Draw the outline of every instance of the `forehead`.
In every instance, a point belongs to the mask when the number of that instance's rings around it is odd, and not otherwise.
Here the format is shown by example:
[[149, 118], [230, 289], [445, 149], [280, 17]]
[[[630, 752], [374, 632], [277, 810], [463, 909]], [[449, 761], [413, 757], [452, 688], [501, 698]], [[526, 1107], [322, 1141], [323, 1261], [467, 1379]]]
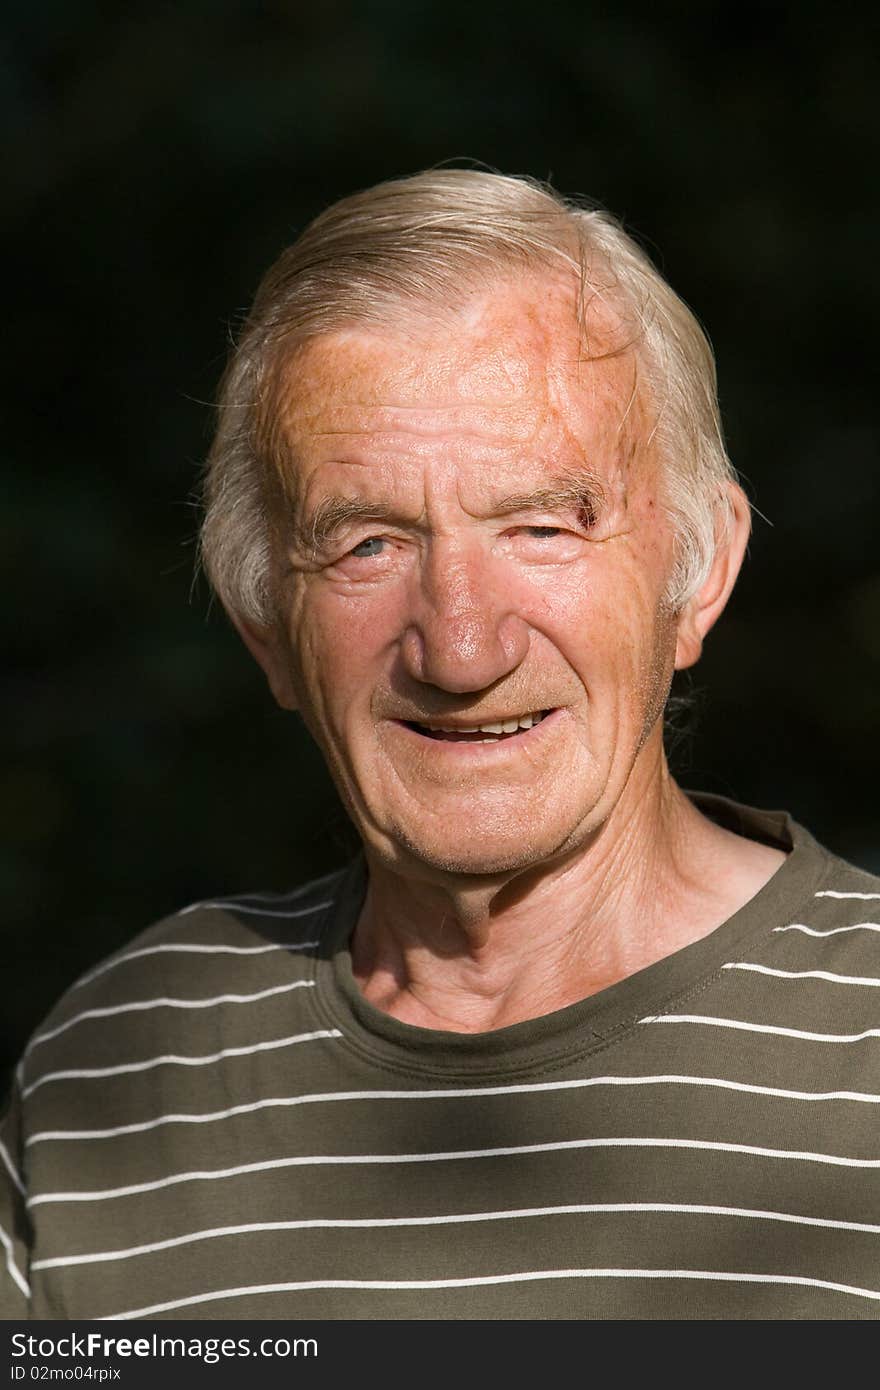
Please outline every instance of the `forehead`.
[[499, 284], [440, 316], [414, 312], [385, 328], [356, 326], [319, 336], [298, 349], [281, 374], [276, 403], [284, 444], [286, 481], [297, 494], [337, 464], [370, 463], [378, 475], [408, 467], [467, 465], [498, 476], [526, 468], [539, 471], [585, 463], [594, 471], [602, 454], [608, 463], [637, 423], [637, 362], [619, 314], [598, 299], [591, 302], [581, 323], [576, 294], [570, 285], [529, 278], [523, 282]]

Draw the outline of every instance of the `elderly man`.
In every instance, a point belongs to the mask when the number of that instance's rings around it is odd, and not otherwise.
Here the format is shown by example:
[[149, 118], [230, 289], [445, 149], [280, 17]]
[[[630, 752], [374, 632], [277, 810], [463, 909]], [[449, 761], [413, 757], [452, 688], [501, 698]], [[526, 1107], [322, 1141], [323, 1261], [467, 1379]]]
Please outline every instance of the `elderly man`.
[[694, 318], [615, 222], [523, 179], [448, 170], [391, 182], [340, 202], [316, 220], [268, 273], [226, 377], [207, 481], [203, 550], [208, 573], [281, 706], [298, 711], [321, 749], [364, 845], [349, 869], [290, 893], [201, 902], [154, 928], [75, 985], [28, 1046], [2, 1136], [9, 1191], [1, 1218], [8, 1315], [132, 1318], [872, 1318], [880, 1313], [877, 975], [879, 882], [833, 858], [785, 816], [681, 792], [663, 760], [662, 717], [673, 671], [693, 664], [735, 581], [749, 533], [749, 510], [721, 445], [711, 353]]

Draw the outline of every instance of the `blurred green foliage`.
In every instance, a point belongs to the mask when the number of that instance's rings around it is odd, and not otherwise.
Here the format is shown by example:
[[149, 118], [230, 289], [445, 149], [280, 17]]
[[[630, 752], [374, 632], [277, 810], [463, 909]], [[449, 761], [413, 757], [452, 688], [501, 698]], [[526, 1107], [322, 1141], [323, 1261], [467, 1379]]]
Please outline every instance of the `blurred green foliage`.
[[7, 562], [5, 724], [12, 738], [0, 774], [5, 995], [0, 1053], [11, 1059], [44, 1010], [79, 971], [160, 915], [203, 895], [289, 885], [341, 862], [353, 841], [317, 757], [292, 717], [280, 714], [202, 585], [192, 589], [195, 477], [211, 433], [211, 401], [234, 326], [269, 261], [324, 204], [355, 188], [456, 156], [543, 177], [604, 202], [625, 219], [712, 332], [732, 453], [761, 511], [746, 575], [698, 674], [704, 708], [696, 740], [684, 748], [684, 783], [791, 810], [837, 851], [880, 869], [878, 710], [880, 683], [877, 370], [880, 287], [874, 260], [880, 222], [876, 50], [858, 14], [815, 6], [553, 4], [329, 0], [319, 6], [227, 0], [116, 4], [12, 1], [0, 61], [4, 148], [6, 471], [1, 545]]

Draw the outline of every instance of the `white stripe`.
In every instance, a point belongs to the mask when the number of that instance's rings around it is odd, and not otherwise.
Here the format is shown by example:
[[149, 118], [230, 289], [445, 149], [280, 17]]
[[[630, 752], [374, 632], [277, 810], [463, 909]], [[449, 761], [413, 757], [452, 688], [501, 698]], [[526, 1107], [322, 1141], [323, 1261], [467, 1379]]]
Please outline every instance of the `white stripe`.
[[14, 1257], [12, 1242], [4, 1229], [0, 1225], [0, 1241], [6, 1253], [6, 1265], [10, 1275], [20, 1290], [26, 1298], [30, 1299], [30, 1288], [26, 1280], [18, 1269]]
[[225, 1299], [265, 1293], [282, 1293], [324, 1289], [396, 1290], [400, 1291], [476, 1287], [546, 1280], [619, 1278], [626, 1279], [678, 1279], [812, 1287], [844, 1293], [873, 1300], [880, 1300], [880, 1292], [836, 1282], [796, 1275], [709, 1271], [682, 1269], [616, 1269], [612, 1268], [527, 1271], [507, 1274], [453, 1279], [394, 1281], [338, 1279], [334, 1280], [293, 1282], [231, 1288], [170, 1301], [106, 1317], [98, 1320], [124, 1320], [150, 1317], [164, 1311]]
[[226, 994], [204, 999], [180, 999], [161, 997], [119, 1005], [87, 1010], [67, 1020], [56, 1028], [47, 1031], [33, 1038], [27, 1051], [57, 1036], [76, 1024], [88, 1019], [107, 1017], [129, 1012], [147, 1011], [161, 1007], [195, 1009], [207, 1008], [226, 1003], [249, 1003], [303, 987], [313, 987], [314, 980], [298, 980], [293, 982], [245, 995]]
[[89, 983], [103, 974], [119, 965], [132, 960], [159, 953], [231, 954], [242, 955], [254, 955], [277, 951], [288, 951], [292, 952], [315, 948], [320, 944], [317, 940], [292, 943], [274, 943], [258, 946], [245, 947], [219, 944], [215, 945], [167, 943], [131, 951], [107, 961], [77, 980], [72, 988], [79, 988]]
[[768, 967], [757, 963], [739, 962], [731, 962], [723, 965], [722, 969], [734, 969], [750, 971], [781, 978], [812, 978], [821, 979], [835, 983], [880, 987], [880, 979], [871, 977], [850, 976], [819, 970], [797, 971], [790, 971]]
[[102, 1129], [41, 1131], [30, 1135], [25, 1142], [25, 1147], [45, 1141], [101, 1139], [146, 1132], [171, 1123], [206, 1124], [271, 1108], [288, 1108], [300, 1105], [346, 1101], [462, 1099], [602, 1086], [686, 1085], [711, 1087], [780, 1098], [811, 1101], [845, 1100], [873, 1104], [880, 1104], [880, 1094], [844, 1090], [821, 1092], [803, 1091], [743, 1083], [721, 1078], [697, 1077], [675, 1074], [637, 1077], [608, 1076], [549, 1083], [529, 1083], [498, 1087], [481, 1087], [440, 1090], [371, 1090], [305, 1094], [291, 1097], [273, 1097], [242, 1104], [218, 1111], [201, 1113], [185, 1112], [167, 1113], [151, 1120]]
[[176, 915], [183, 915], [206, 905], [217, 903], [223, 906], [238, 906], [247, 901], [277, 903], [281, 902], [289, 903], [305, 896], [311, 892], [322, 890], [334, 879], [340, 877], [340, 870], [335, 870], [286, 893], [268, 892], [249, 892], [221, 899], [212, 898], [190, 903]]
[[871, 922], [864, 922], [825, 930], [817, 930], [803, 924], [795, 923], [784, 926], [773, 928], [774, 932], [798, 931], [814, 937], [828, 937], [838, 934], [861, 930], [867, 930], [880, 932], [880, 924]]
[[7, 1169], [16, 1187], [22, 1195], [26, 1195], [26, 1187], [15, 1166], [7, 1149], [0, 1139], [0, 1158]]
[[766, 1034], [785, 1036], [813, 1041], [837, 1043], [851, 1043], [874, 1037], [880, 1037], [880, 1029], [870, 1029], [854, 1034], [830, 1034], [806, 1031], [781, 1026], [759, 1024], [731, 1019], [697, 1015], [674, 1015], [670, 1014], [643, 1018], [639, 1021], [644, 1024], [657, 1023], [695, 1023]]
[[257, 907], [231, 901], [207, 901], [191, 905], [181, 910], [177, 915], [182, 916], [200, 909], [229, 909], [249, 915], [277, 918], [290, 919], [313, 914], [332, 906], [332, 902], [323, 902], [304, 908], [288, 911], [283, 911]]
[[421, 1153], [329, 1155], [293, 1156], [213, 1170], [197, 1170], [169, 1175], [160, 1179], [110, 1189], [45, 1193], [29, 1199], [29, 1207], [50, 1203], [103, 1201], [153, 1191], [191, 1181], [208, 1181], [254, 1173], [303, 1166], [353, 1166], [454, 1161], [600, 1148], [648, 1148], [689, 1149], [821, 1163], [836, 1166], [872, 1169], [880, 1169], [880, 1159], [861, 1159], [815, 1152], [768, 1148], [727, 1142], [660, 1138], [614, 1138], [583, 1139], [487, 1149]]
[[258, 1222], [202, 1230], [163, 1240], [121, 1249], [72, 1256], [41, 1259], [32, 1263], [32, 1270], [68, 1267], [128, 1259], [206, 1240], [245, 1234], [310, 1229], [359, 1229], [442, 1226], [533, 1218], [558, 1215], [647, 1213], [728, 1216], [855, 1231], [868, 1234], [880, 1234], [880, 1225], [726, 1206], [666, 1203], [595, 1203], [416, 1217], [329, 1219], [307, 1219], [292, 1221]]
[[43, 1085], [57, 1080], [103, 1078], [116, 1075], [146, 1071], [162, 1065], [200, 1066], [215, 1063], [230, 1057], [244, 1056], [272, 1050], [299, 1043], [322, 1039], [343, 1037], [341, 1031], [337, 1029], [315, 1031], [267, 1041], [247, 1046], [227, 1048], [213, 1054], [201, 1056], [163, 1055], [139, 1062], [101, 1068], [62, 1070], [45, 1074], [21, 1092], [24, 1099]]
[[852, 892], [844, 892], [832, 890], [822, 890], [815, 893], [815, 897], [828, 897], [838, 899], [846, 899], [875, 900], [880, 899], [880, 892], [874, 893]]

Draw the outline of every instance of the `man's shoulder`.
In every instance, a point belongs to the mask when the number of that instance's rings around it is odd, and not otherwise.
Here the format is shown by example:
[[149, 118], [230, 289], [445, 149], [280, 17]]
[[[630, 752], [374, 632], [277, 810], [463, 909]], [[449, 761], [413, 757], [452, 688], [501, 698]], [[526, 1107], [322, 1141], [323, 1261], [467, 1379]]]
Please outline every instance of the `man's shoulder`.
[[880, 918], [880, 876], [866, 868], [855, 865], [826, 850], [824, 854], [824, 870], [813, 894], [814, 911], [828, 918], [849, 917], [853, 914]]
[[149, 956], [167, 957], [190, 952], [227, 955], [234, 946], [261, 945], [268, 949], [289, 942], [301, 943], [304, 930], [319, 931], [335, 901], [346, 869], [341, 869], [284, 892], [256, 892], [210, 896], [196, 901], [159, 920], [81, 978], [77, 986], [91, 982], [125, 962], [145, 959]]
[[310, 984], [315, 959], [345, 871], [340, 870], [285, 893], [251, 893], [202, 899], [158, 921], [87, 972], [61, 997], [30, 1041], [18, 1074], [26, 1094], [48, 1074], [82, 1066], [92, 1072], [121, 1061], [155, 1055], [160, 1041], [162, 1053], [208, 1048], [220, 1013], [234, 1007], [247, 1030], [254, 1009]]
[[791, 954], [789, 965], [801, 971], [829, 970], [838, 976], [877, 984], [880, 973], [880, 877], [869, 870], [851, 863], [819, 845], [811, 839], [811, 853], [805, 885], [785, 900], [771, 931], [778, 947]]
[[306, 949], [317, 942], [333, 906], [344, 871], [340, 870], [285, 892], [257, 892], [207, 897], [193, 902], [145, 929], [119, 950], [85, 973], [63, 999], [62, 1004], [75, 994], [79, 1003], [86, 999], [109, 996], [127, 987], [132, 980], [176, 981], [192, 973], [190, 967], [197, 963], [200, 978], [227, 974], [231, 965], [237, 974], [246, 963], [287, 950]]
[[880, 901], [880, 875], [843, 859], [827, 851], [827, 884], [818, 891], [831, 901]]

